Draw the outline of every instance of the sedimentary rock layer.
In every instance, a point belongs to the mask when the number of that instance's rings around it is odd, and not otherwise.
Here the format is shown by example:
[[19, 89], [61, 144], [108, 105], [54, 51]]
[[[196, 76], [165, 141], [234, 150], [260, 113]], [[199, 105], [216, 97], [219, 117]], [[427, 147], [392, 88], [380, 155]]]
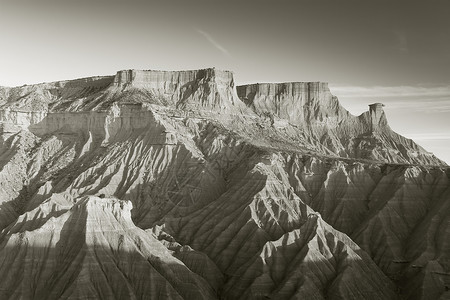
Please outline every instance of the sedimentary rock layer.
[[448, 297], [450, 175], [448, 167], [413, 142], [394, 133], [389, 127], [381, 105], [376, 103], [360, 116], [353, 116], [346, 111], [323, 83], [258, 84], [238, 88], [236, 94], [231, 72], [209, 69], [194, 71], [121, 71], [114, 76], [1, 89], [0, 190], [0, 288], [1, 299], [32, 298], [94, 298], [181, 299], [286, 299], [290, 298], [327, 299], [435, 299]]

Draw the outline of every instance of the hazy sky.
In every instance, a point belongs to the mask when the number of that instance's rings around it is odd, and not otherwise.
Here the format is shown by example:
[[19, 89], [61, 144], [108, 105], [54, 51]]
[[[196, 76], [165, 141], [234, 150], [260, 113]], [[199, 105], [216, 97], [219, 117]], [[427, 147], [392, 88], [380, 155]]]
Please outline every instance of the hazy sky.
[[10, 1], [0, 0], [0, 85], [10, 86], [99, 75], [110, 75], [121, 69], [154, 69], [173, 70], [215, 67], [234, 71], [236, 83], [298, 81], [326, 81], [345, 107], [355, 114], [362, 113], [371, 102], [383, 102], [391, 127], [398, 132], [414, 139], [425, 148], [450, 163], [450, 1], [351, 1], [321, 0], [295, 1], [216, 1], [122, 1], [16, 0]]

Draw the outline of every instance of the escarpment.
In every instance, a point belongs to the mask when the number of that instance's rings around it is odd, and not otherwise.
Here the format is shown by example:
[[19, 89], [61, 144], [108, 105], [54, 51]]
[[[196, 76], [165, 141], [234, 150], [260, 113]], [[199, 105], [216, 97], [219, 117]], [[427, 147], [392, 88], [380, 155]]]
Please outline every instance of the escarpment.
[[131, 70], [119, 71], [114, 78], [113, 87], [117, 88], [133, 90], [133, 89], [144, 90], [151, 94], [152, 101], [185, 110], [196, 109], [200, 109], [219, 110], [231, 112], [238, 103], [236, 103], [233, 90], [234, 86], [233, 74], [228, 71], [223, 71], [215, 69], [206, 69], [202, 70], [182, 71], [143, 71]]
[[326, 299], [436, 299], [448, 297], [450, 172], [446, 165], [413, 142], [397, 134], [390, 128], [381, 103], [371, 104], [368, 111], [355, 117], [342, 107], [324, 83], [255, 84], [235, 87], [232, 72], [206, 69], [191, 71], [119, 71], [116, 75], [0, 89], [0, 293], [2, 299], [32, 298], [41, 299], [129, 298], [136, 299]]
[[287, 123], [300, 128], [296, 134], [320, 147], [325, 154], [332, 154], [344, 157], [372, 160], [382, 160], [393, 163], [412, 163], [438, 165], [444, 164], [443, 162], [413, 142], [395, 133], [389, 126], [381, 103], [369, 104], [369, 111], [357, 116], [351, 114], [340, 105], [337, 97], [332, 95], [326, 83], [316, 82], [293, 82], [291, 83], [262, 83], [246, 85], [237, 87], [237, 92], [241, 100], [260, 116], [270, 118], [274, 126], [287, 128]]
[[237, 92], [239, 96], [246, 104], [254, 109], [257, 114], [272, 114], [281, 119], [285, 119], [295, 124], [301, 125], [307, 123], [312, 123], [311, 125], [326, 123], [332, 126], [337, 126], [342, 120], [346, 118], [349, 114], [339, 103], [336, 97], [331, 94], [327, 83], [317, 82], [294, 82], [290, 83], [261, 83], [242, 86], [237, 86]]

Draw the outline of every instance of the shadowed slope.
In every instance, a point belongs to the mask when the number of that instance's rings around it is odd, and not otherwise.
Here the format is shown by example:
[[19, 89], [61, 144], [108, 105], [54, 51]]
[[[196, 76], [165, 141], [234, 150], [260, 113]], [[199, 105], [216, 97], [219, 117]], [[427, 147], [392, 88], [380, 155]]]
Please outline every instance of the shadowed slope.
[[[6, 298], [29, 297], [82, 297], [191, 298], [323, 298], [340, 299], [395, 298], [397, 288], [410, 299], [425, 299], [427, 295], [445, 296], [445, 275], [448, 269], [448, 238], [440, 232], [448, 231], [449, 172], [445, 167], [418, 166], [440, 163], [411, 141], [397, 135], [390, 130], [380, 105], [376, 104], [359, 117], [350, 116], [322, 83], [303, 83], [263, 86], [247, 106], [235, 95], [231, 73], [209, 69], [194, 71], [121, 71], [114, 77], [46, 84], [3, 90], [0, 156], [1, 233], [0, 268]], [[34, 101], [43, 105], [40, 113], [16, 109]]]
[[206, 281], [191, 271], [182, 263], [171, 255], [169, 251], [151, 235], [134, 226], [131, 220], [131, 203], [124, 201], [89, 196], [81, 198], [70, 210], [55, 218], [51, 218], [39, 228], [30, 231], [24, 230], [8, 235], [1, 245], [0, 258], [0, 270], [2, 299], [32, 298], [41, 299], [78, 298], [127, 299], [157, 298], [178, 299], [210, 299], [215, 297]]

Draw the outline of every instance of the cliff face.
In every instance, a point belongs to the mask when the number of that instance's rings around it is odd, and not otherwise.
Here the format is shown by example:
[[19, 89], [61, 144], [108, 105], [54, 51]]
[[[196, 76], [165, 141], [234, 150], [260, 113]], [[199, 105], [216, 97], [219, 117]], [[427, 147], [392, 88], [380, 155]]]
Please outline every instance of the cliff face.
[[383, 104], [377, 103], [369, 105], [369, 111], [364, 113], [357, 117], [352, 115], [340, 105], [337, 98], [331, 94], [326, 83], [314, 82], [295, 83], [263, 83], [247, 85], [237, 87], [237, 93], [241, 100], [257, 114], [263, 117], [267, 115], [275, 126], [284, 122], [301, 128], [300, 134], [301, 138], [310, 141], [326, 154], [334, 154], [339, 156], [372, 160], [382, 160], [395, 163], [413, 163], [439, 165], [445, 164], [413, 142], [393, 132], [389, 126], [383, 110]]
[[239, 105], [241, 101], [235, 102], [235, 97], [233, 76], [231, 72], [212, 69], [202, 69], [204, 70], [181, 71], [126, 70], [120, 71], [114, 76], [98, 77], [51, 83], [47, 83], [11, 88], [1, 88], [0, 99], [0, 110], [10, 109], [16, 111], [29, 112], [46, 111], [50, 112], [73, 111], [98, 111], [107, 110], [114, 103], [145, 103], [160, 104], [186, 110], [192, 109], [223, 110], [233, 111], [235, 105]]
[[294, 124], [302, 125], [307, 123], [312, 125], [326, 123], [330, 126], [335, 127], [350, 115], [339, 103], [336, 97], [331, 94], [327, 83], [317, 82], [294, 82], [292, 83], [269, 83], [245, 85], [237, 87], [237, 92], [239, 97], [258, 114], [271, 114], [281, 119], [285, 119]]
[[205, 70], [181, 71], [141, 71], [131, 70], [119, 71], [114, 78], [113, 86], [118, 88], [133, 89], [142, 89], [151, 93], [152, 97], [160, 103], [178, 108], [187, 110], [192, 109], [209, 109], [226, 110], [231, 109], [234, 105], [233, 89], [234, 87], [233, 76], [231, 72], [212, 69], [203, 69]]
[[113, 77], [98, 77], [4, 89], [0, 101], [0, 114], [1, 130], [7, 135], [29, 128], [37, 135], [55, 131], [66, 125], [67, 128], [89, 127], [86, 131], [93, 131], [101, 135], [108, 135], [108, 128], [115, 118], [122, 118], [120, 111], [122, 106], [146, 110], [163, 109], [179, 116], [210, 118], [219, 120], [227, 126], [234, 125], [234, 129], [256, 143], [267, 134], [268, 126], [271, 133], [285, 143], [310, 149], [323, 154], [351, 158], [383, 161], [397, 163], [412, 163], [438, 165], [445, 164], [410, 140], [398, 135], [390, 129], [383, 111], [381, 104], [370, 105], [369, 111], [357, 117], [352, 115], [341, 106], [336, 98], [330, 92], [326, 83], [303, 83], [259, 84], [240, 86], [235, 91], [232, 73], [213, 69], [187, 71], [142, 71], [130, 70], [120, 71]]
[[382, 107], [385, 106], [381, 103], [375, 103], [370, 105], [369, 106], [369, 113], [370, 117], [371, 131], [373, 132], [379, 130], [383, 130], [387, 125], [387, 121]]
[[[360, 116], [349, 115], [323, 83], [261, 84], [235, 88], [231, 73], [208, 69], [196, 71], [165, 72], [161, 71], [121, 71], [115, 76], [4, 89], [1, 93], [0, 192], [0, 289], [1, 299], [34, 298], [96, 298], [243, 299], [329, 298], [334, 299], [394, 299], [399, 296], [411, 299], [448, 298], [449, 225], [450, 173], [447, 167], [426, 152], [412, 141], [398, 135], [390, 129], [380, 103], [372, 106]], [[26, 110], [29, 103], [40, 104], [41, 110]]]

